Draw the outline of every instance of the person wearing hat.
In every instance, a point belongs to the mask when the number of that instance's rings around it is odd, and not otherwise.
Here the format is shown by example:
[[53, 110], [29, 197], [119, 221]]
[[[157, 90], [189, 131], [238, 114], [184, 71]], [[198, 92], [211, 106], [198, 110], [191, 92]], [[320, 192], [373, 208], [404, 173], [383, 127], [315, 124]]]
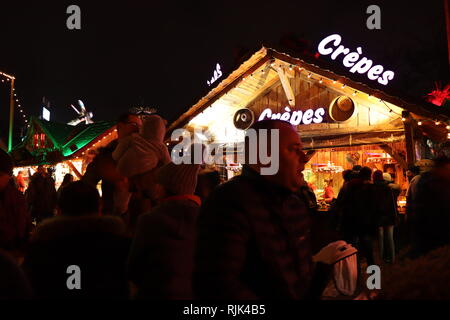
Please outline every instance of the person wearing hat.
[[383, 174], [383, 178], [385, 182], [391, 189], [394, 195], [395, 201], [401, 192], [401, 187], [393, 181], [392, 177], [390, 173], [384, 172]]
[[155, 177], [158, 187], [153, 192], [153, 196], [158, 204], [149, 212], [144, 214], [139, 217], [129, 259], [129, 273], [130, 279], [138, 288], [137, 299], [157, 299], [184, 300], [193, 298], [192, 279], [194, 264], [194, 253], [195, 227], [198, 213], [201, 202], [200, 198], [194, 194], [200, 165], [196, 164], [175, 164], [171, 162], [156, 171]]
[[9, 155], [4, 151], [0, 149], [0, 248], [9, 251], [18, 257], [28, 242], [29, 234], [31, 230], [31, 219], [28, 213], [26, 202], [24, 195], [18, 190], [13, 182], [12, 177], [13, 162]]

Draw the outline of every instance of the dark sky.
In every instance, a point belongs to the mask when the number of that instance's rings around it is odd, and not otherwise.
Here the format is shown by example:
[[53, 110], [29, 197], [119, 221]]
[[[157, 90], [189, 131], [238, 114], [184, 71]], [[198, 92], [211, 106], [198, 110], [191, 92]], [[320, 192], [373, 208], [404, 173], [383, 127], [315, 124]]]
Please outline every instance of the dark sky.
[[[435, 80], [448, 81], [448, 67], [443, 0], [415, 1], [284, 1], [184, 1], [177, 3], [173, 1], [26, 1], [16, 0], [0, 3], [0, 70], [14, 74], [17, 79], [16, 88], [27, 115], [39, 115], [42, 97], [46, 96], [51, 102], [53, 120], [66, 122], [75, 115], [69, 105], [81, 98], [94, 114], [94, 120], [114, 119], [129, 108], [141, 105], [154, 107], [169, 120], [173, 120], [207, 92], [206, 80], [210, 78], [217, 62], [221, 63], [226, 74], [232, 71], [236, 60], [235, 52], [257, 51], [263, 44], [276, 47], [283, 36], [292, 34], [309, 42], [311, 50], [315, 52], [318, 42], [326, 36], [335, 33], [341, 34], [345, 45], [351, 48], [362, 47], [366, 56], [396, 71], [396, 77], [392, 85], [410, 95], [422, 97], [433, 88]], [[81, 6], [81, 31], [73, 31], [66, 29], [66, 9], [71, 3]], [[366, 7], [372, 3], [381, 6], [381, 30], [367, 30], [366, 25]], [[7, 113], [6, 88], [0, 82], [0, 135], [4, 139]], [[22, 124], [16, 120], [17, 128]]]

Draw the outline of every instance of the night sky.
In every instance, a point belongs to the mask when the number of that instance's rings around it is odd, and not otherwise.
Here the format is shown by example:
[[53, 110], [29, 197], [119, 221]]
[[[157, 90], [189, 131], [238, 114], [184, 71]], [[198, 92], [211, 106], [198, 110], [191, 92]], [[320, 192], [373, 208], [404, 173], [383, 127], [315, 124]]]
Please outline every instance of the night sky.
[[[435, 80], [447, 84], [449, 72], [443, 0], [419, 1], [283, 1], [185, 1], [178, 3], [171, 1], [56, 1], [15, 1], [0, 3], [0, 70], [16, 76], [16, 91], [27, 114], [38, 116], [43, 95], [51, 102], [52, 121], [67, 122], [76, 115], [69, 105], [81, 98], [94, 115], [94, 120], [111, 120], [132, 107], [143, 105], [155, 108], [170, 121], [186, 110], [208, 91], [207, 81], [212, 75], [216, 63], [220, 63], [226, 75], [236, 67], [240, 58], [259, 49], [264, 45], [282, 49], [281, 39], [289, 38], [302, 43], [301, 39], [309, 45], [309, 50], [314, 53], [320, 40], [333, 33], [339, 33], [348, 48], [363, 47], [365, 56], [395, 71], [396, 75], [393, 87], [410, 96], [423, 97], [433, 89]], [[381, 30], [367, 30], [366, 25], [366, 7], [374, 3], [381, 7]], [[0, 136], [5, 142], [7, 111], [7, 87], [0, 83]], [[81, 7], [81, 30], [68, 30], [66, 8], [74, 3]], [[23, 124], [16, 120], [16, 128]], [[330, 60], [328, 56], [319, 59]]]

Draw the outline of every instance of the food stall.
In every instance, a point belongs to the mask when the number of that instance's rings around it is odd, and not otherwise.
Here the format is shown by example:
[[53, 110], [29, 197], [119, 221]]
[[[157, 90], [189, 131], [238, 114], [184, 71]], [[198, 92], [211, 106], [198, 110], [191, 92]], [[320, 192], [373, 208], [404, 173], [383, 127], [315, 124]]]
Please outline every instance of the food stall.
[[[179, 142], [171, 139], [171, 133], [177, 128], [185, 128], [191, 131], [201, 129], [206, 137], [202, 143], [219, 145], [224, 149], [235, 149], [237, 154], [243, 152], [243, 143], [246, 129], [253, 123], [265, 119], [279, 119], [288, 121], [295, 126], [310, 157], [304, 173], [306, 180], [315, 187], [316, 195], [320, 198], [328, 181], [332, 180], [331, 185], [336, 196], [343, 183], [342, 172], [356, 165], [366, 166], [388, 172], [397, 184], [403, 185], [405, 181], [404, 171], [419, 160], [431, 157], [438, 147], [450, 139], [450, 111], [439, 108], [424, 101], [416, 102], [388, 94], [373, 84], [368, 85], [324, 68], [296, 57], [263, 47], [217, 85], [169, 126], [166, 143], [171, 147]], [[234, 169], [226, 176], [231, 177], [239, 173], [236, 157], [227, 156], [226, 163], [217, 165], [227, 170]]]
[[14, 147], [10, 153], [15, 162], [14, 175], [17, 176], [18, 172], [22, 171], [26, 185], [29, 181], [29, 179], [36, 171], [38, 166], [43, 165], [46, 169], [50, 168], [57, 189], [62, 182], [65, 174], [69, 173], [73, 175], [75, 180], [81, 179], [88, 164], [94, 157], [97, 149], [107, 145], [113, 140], [117, 138], [117, 134], [115, 126], [115, 122], [105, 121], [101, 121], [90, 124], [81, 124], [74, 126], [40, 119], [32, 117], [26, 134], [21, 143]]

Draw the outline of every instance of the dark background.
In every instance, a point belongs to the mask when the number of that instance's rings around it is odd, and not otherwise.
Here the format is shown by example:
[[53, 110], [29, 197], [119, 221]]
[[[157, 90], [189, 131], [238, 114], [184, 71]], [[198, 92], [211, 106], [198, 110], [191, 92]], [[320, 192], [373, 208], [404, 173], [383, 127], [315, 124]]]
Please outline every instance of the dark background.
[[[444, 2], [440, 0], [417, 1], [266, 1], [185, 1], [181, 2], [165, 1], [74, 1], [46, 1], [32, 2], [19, 0], [0, 3], [0, 70], [16, 76], [16, 90], [26, 115], [40, 115], [42, 96], [51, 101], [52, 121], [66, 122], [74, 118], [75, 113], [69, 106], [81, 98], [90, 111], [94, 111], [94, 120], [112, 120], [127, 109], [141, 105], [157, 108], [160, 114], [172, 121], [210, 90], [206, 83], [212, 76], [216, 63], [220, 63], [225, 77], [246, 57], [264, 45], [281, 49], [290, 45], [314, 53], [320, 40], [333, 33], [340, 33], [345, 46], [351, 49], [362, 46], [364, 56], [396, 72], [395, 79], [388, 85], [406, 95], [423, 99], [434, 87], [436, 80], [446, 85], [449, 73], [444, 10]], [[8, 109], [8, 87], [0, 82], [0, 138], [6, 142]], [[371, 3], [381, 6], [381, 30], [368, 30], [366, 9]], [[81, 30], [68, 30], [66, 8], [74, 3], [81, 7]], [[25, 123], [16, 117], [15, 126], [17, 130]], [[342, 61], [334, 61], [335, 65], [342, 66]], [[318, 58], [330, 62], [330, 57]]]

